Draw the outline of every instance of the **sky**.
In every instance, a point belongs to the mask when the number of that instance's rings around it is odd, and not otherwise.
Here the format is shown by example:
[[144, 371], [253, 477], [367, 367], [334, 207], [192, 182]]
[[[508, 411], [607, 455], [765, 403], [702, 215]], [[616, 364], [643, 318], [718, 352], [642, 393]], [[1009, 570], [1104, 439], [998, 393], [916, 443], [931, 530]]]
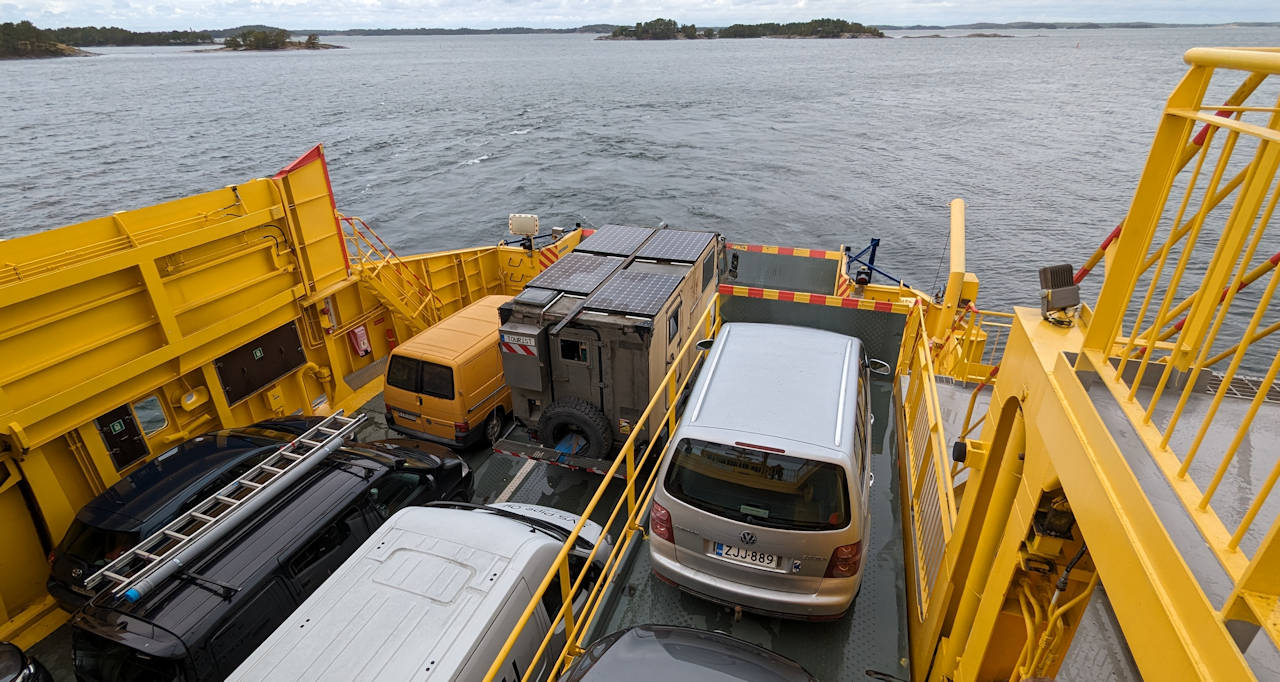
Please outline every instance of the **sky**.
[[705, 26], [721, 26], [735, 23], [784, 22], [830, 17], [870, 24], [954, 24], [981, 21], [1148, 21], [1168, 23], [1224, 23], [1236, 21], [1280, 21], [1280, 0], [1230, 0], [1219, 2], [1196, 0], [865, 0], [641, 0], [632, 3], [618, 0], [328, 0], [319, 3], [300, 0], [0, 0], [0, 22], [28, 20], [43, 28], [108, 24], [134, 30], [218, 29], [250, 24], [265, 24], [295, 29], [456, 27], [488, 28], [518, 26], [565, 28], [597, 23], [629, 24], [660, 17]]

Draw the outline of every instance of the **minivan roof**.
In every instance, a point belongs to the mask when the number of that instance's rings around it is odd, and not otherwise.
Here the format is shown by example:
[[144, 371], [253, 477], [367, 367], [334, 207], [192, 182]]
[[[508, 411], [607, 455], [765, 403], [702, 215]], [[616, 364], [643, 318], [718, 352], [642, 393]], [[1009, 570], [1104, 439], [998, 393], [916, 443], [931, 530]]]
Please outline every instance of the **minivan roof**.
[[[331, 454], [279, 499], [273, 500], [257, 519], [242, 525], [188, 568], [190, 573], [199, 575], [202, 580], [173, 579], [135, 604], [107, 604], [106, 596], [94, 600], [75, 616], [74, 625], [90, 632], [161, 657], [179, 657], [185, 653], [180, 642], [165, 646], [144, 633], [161, 629], [177, 636], [189, 645], [199, 641], [243, 600], [256, 596], [255, 588], [265, 576], [278, 569], [280, 560], [311, 540], [315, 531], [325, 525], [368, 488], [370, 479], [391, 468], [390, 459], [367, 451], [352, 452], [344, 449]], [[127, 616], [149, 625], [128, 630], [119, 625]], [[216, 585], [233, 587], [234, 593], [227, 598]]]
[[394, 354], [432, 360], [455, 361], [470, 352], [482, 350], [480, 343], [492, 335], [496, 340], [499, 324], [498, 307], [514, 298], [506, 295], [491, 295], [480, 299], [432, 326], [395, 348]]
[[725, 323], [718, 334], [693, 391], [682, 425], [759, 434], [816, 446], [839, 456], [851, 451], [862, 354], [860, 339], [828, 331], [786, 325], [751, 323]]
[[[466, 643], [477, 643], [515, 590], [520, 607], [531, 598], [534, 584], [519, 585], [531, 554], [541, 549], [551, 555], [562, 543], [543, 533], [531, 532], [528, 525], [506, 517], [475, 510], [430, 506], [405, 508], [393, 516], [291, 615], [231, 676], [231, 680], [296, 680], [431, 679], [432, 673], [452, 676], [465, 665], [473, 648]], [[547, 566], [536, 566], [536, 580], [541, 578]]]

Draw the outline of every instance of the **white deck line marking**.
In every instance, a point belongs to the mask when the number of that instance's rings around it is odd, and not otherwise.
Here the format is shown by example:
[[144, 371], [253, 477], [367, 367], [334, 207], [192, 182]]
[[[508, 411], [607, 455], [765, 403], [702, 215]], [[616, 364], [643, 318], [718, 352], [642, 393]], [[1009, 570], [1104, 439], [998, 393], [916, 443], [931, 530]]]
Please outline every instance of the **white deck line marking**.
[[526, 459], [520, 470], [515, 475], [509, 483], [495, 499], [494, 502], [506, 502], [528, 475], [535, 464], [538, 464], [532, 459]]

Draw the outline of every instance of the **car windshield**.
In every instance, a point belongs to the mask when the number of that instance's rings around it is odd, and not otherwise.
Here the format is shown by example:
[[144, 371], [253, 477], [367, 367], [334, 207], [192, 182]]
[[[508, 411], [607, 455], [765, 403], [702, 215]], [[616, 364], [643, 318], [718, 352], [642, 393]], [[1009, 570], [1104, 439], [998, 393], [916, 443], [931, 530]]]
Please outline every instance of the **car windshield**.
[[76, 629], [74, 633], [73, 654], [77, 679], [108, 680], [115, 682], [180, 682], [183, 678], [179, 661], [151, 656], [114, 642]]
[[89, 525], [79, 520], [74, 520], [59, 546], [59, 552], [84, 562], [92, 568], [99, 568], [118, 557], [121, 553], [135, 545], [139, 538], [133, 533], [106, 530]]
[[676, 499], [710, 513], [756, 525], [795, 530], [832, 530], [845, 527], [849, 522], [849, 499], [844, 470], [836, 464], [694, 439], [682, 439], [676, 446], [670, 468], [664, 482], [666, 490]]

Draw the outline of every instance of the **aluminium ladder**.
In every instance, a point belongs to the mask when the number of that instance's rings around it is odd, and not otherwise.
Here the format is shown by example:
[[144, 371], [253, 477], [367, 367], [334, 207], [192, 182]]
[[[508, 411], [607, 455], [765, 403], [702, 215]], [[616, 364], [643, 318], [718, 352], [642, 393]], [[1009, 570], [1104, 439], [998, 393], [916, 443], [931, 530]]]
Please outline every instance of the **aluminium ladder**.
[[365, 415], [347, 419], [339, 410], [280, 448], [257, 465], [109, 563], [90, 577], [84, 584], [89, 591], [108, 583], [114, 597], [135, 601], [192, 560], [195, 555], [230, 531], [239, 519], [247, 517], [341, 446], [346, 438], [365, 420]]

